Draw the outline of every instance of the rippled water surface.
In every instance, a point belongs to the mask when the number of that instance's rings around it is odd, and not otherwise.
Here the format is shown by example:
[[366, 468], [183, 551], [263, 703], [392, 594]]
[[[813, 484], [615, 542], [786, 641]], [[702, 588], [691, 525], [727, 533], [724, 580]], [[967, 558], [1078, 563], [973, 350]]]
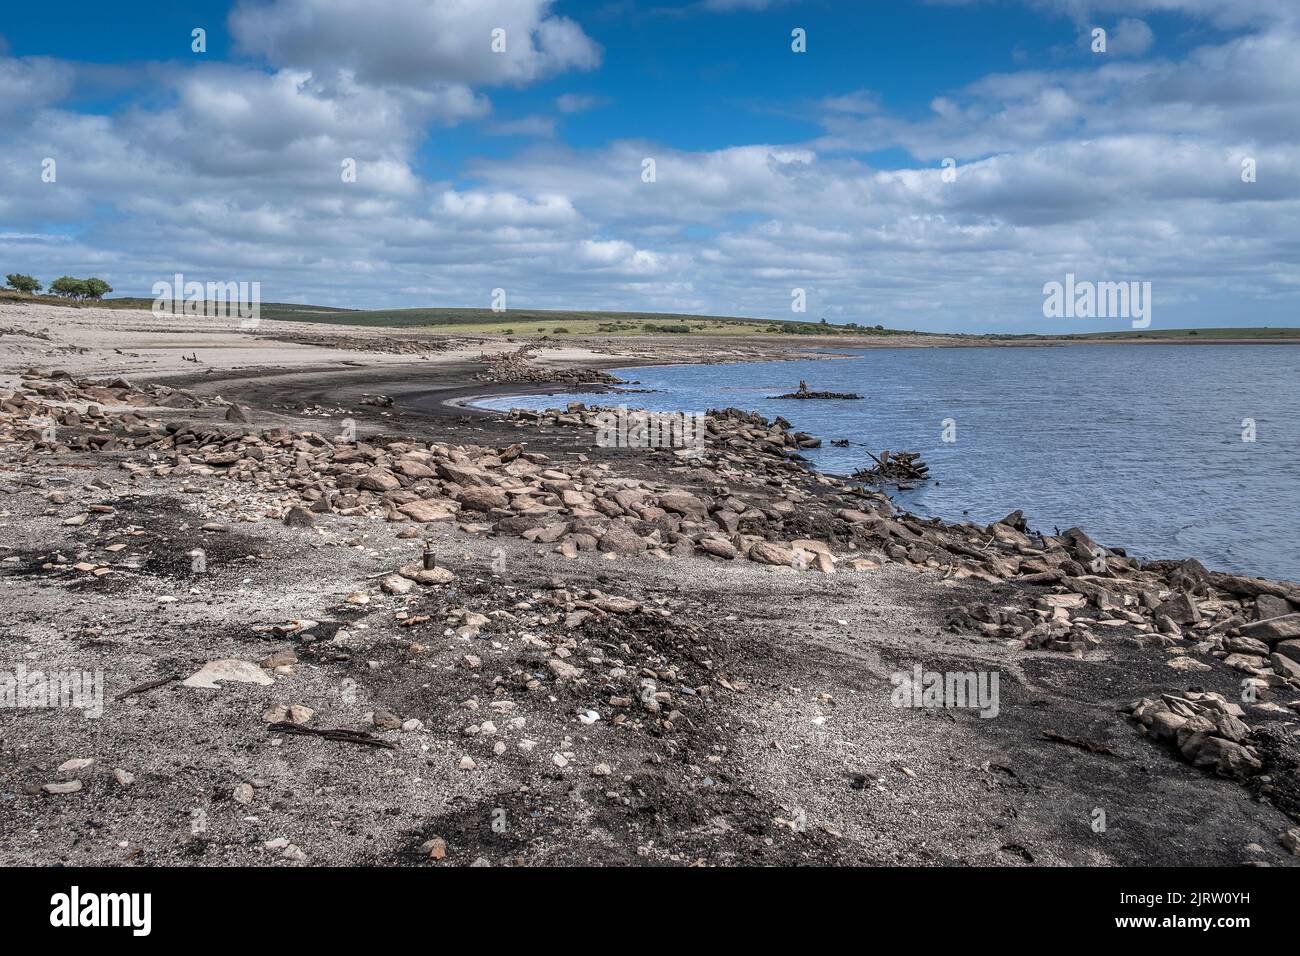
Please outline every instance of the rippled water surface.
[[[988, 522], [1020, 507], [1034, 527], [1046, 530], [1078, 524], [1100, 541], [1148, 558], [1196, 556], [1215, 569], [1300, 580], [1300, 346], [1101, 345], [1033, 348], [870, 349], [832, 360], [643, 368], [615, 372], [655, 392], [623, 396], [529, 396], [486, 400], [485, 407], [555, 407], [570, 399], [668, 411], [700, 411], [728, 405], [784, 418], [823, 439], [824, 448], [807, 453], [817, 469], [841, 475], [869, 463], [864, 448], [920, 451], [938, 482], [897, 496], [898, 505], [915, 513]], [[862, 401], [778, 401], [770, 397], [795, 389], [801, 377], [814, 390], [858, 392]], [[1243, 419], [1254, 420], [1257, 441], [1243, 441]], [[944, 420], [954, 420], [956, 441], [943, 441]], [[859, 443], [844, 449], [828, 446], [837, 437]]]

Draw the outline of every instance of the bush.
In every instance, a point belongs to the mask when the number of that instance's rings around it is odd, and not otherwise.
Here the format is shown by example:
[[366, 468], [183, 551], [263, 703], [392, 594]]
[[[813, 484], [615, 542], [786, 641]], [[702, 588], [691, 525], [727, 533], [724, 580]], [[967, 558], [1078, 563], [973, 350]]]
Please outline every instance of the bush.
[[38, 280], [31, 276], [23, 274], [9, 274], [6, 278], [9, 286], [19, 292], [27, 294], [32, 294], [40, 292], [42, 285]]
[[56, 295], [76, 300], [82, 300], [86, 299], [99, 300], [106, 294], [114, 290], [103, 280], [96, 277], [85, 279], [78, 279], [68, 276], [62, 276], [51, 283], [49, 290]]
[[85, 297], [95, 300], [101, 300], [104, 295], [112, 292], [113, 290], [111, 286], [103, 280], [97, 277], [92, 277], [84, 280]]
[[81, 298], [84, 292], [84, 281], [68, 276], [62, 276], [51, 283], [49, 289], [53, 294], [66, 298]]

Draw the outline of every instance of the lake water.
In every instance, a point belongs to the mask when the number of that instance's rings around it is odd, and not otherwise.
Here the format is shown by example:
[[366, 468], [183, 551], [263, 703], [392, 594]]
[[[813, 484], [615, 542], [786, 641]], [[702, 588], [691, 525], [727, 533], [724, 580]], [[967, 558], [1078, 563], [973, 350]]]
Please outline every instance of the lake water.
[[[817, 469], [840, 476], [871, 463], [864, 449], [920, 451], [936, 482], [894, 496], [897, 505], [913, 513], [988, 523], [1019, 507], [1033, 527], [1048, 531], [1077, 524], [1099, 541], [1147, 558], [1195, 556], [1214, 569], [1297, 581], [1300, 575], [1300, 345], [1099, 345], [1070, 347], [872, 349], [829, 360], [635, 368], [614, 372], [655, 392], [622, 396], [519, 396], [482, 401], [484, 407], [555, 407], [574, 400], [688, 413], [726, 405], [778, 416], [823, 439], [824, 448], [805, 453]], [[795, 390], [801, 378], [812, 390], [857, 392], [862, 401], [778, 401], [770, 397]], [[1243, 441], [1245, 419], [1254, 421], [1255, 441]], [[846, 448], [829, 447], [839, 437], [858, 443]]]

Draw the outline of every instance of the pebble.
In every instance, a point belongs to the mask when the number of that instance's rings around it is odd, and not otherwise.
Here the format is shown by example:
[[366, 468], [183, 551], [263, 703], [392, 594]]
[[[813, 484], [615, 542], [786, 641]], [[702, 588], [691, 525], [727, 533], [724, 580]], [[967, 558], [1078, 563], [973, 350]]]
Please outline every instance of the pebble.
[[46, 793], [54, 795], [65, 795], [79, 792], [83, 787], [81, 780], [74, 780], [65, 782], [54, 782], [45, 784], [42, 788]]

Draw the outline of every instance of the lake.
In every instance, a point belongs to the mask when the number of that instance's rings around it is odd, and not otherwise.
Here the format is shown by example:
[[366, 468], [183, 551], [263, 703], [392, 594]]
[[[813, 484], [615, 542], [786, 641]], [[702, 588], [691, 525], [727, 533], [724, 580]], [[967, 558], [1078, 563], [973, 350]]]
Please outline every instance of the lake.
[[[1044, 531], [1078, 525], [1099, 541], [1147, 559], [1197, 557], [1213, 569], [1277, 578], [1300, 580], [1300, 538], [1295, 527], [1300, 508], [1300, 347], [1283, 345], [1082, 345], [1078, 346], [885, 349], [857, 350], [842, 358], [724, 365], [689, 365], [613, 370], [617, 374], [655, 392], [622, 396], [519, 396], [479, 401], [481, 407], [555, 407], [571, 400], [689, 413], [727, 405], [781, 417], [823, 439], [823, 448], [805, 453], [816, 469], [841, 476], [871, 464], [865, 450], [920, 451], [935, 481], [895, 497], [896, 505], [915, 514], [988, 523], [1020, 507], [1031, 526]], [[795, 390], [802, 378], [813, 391], [857, 392], [861, 401], [781, 401], [771, 397]], [[830, 448], [832, 438], [855, 442], [848, 448]]]

